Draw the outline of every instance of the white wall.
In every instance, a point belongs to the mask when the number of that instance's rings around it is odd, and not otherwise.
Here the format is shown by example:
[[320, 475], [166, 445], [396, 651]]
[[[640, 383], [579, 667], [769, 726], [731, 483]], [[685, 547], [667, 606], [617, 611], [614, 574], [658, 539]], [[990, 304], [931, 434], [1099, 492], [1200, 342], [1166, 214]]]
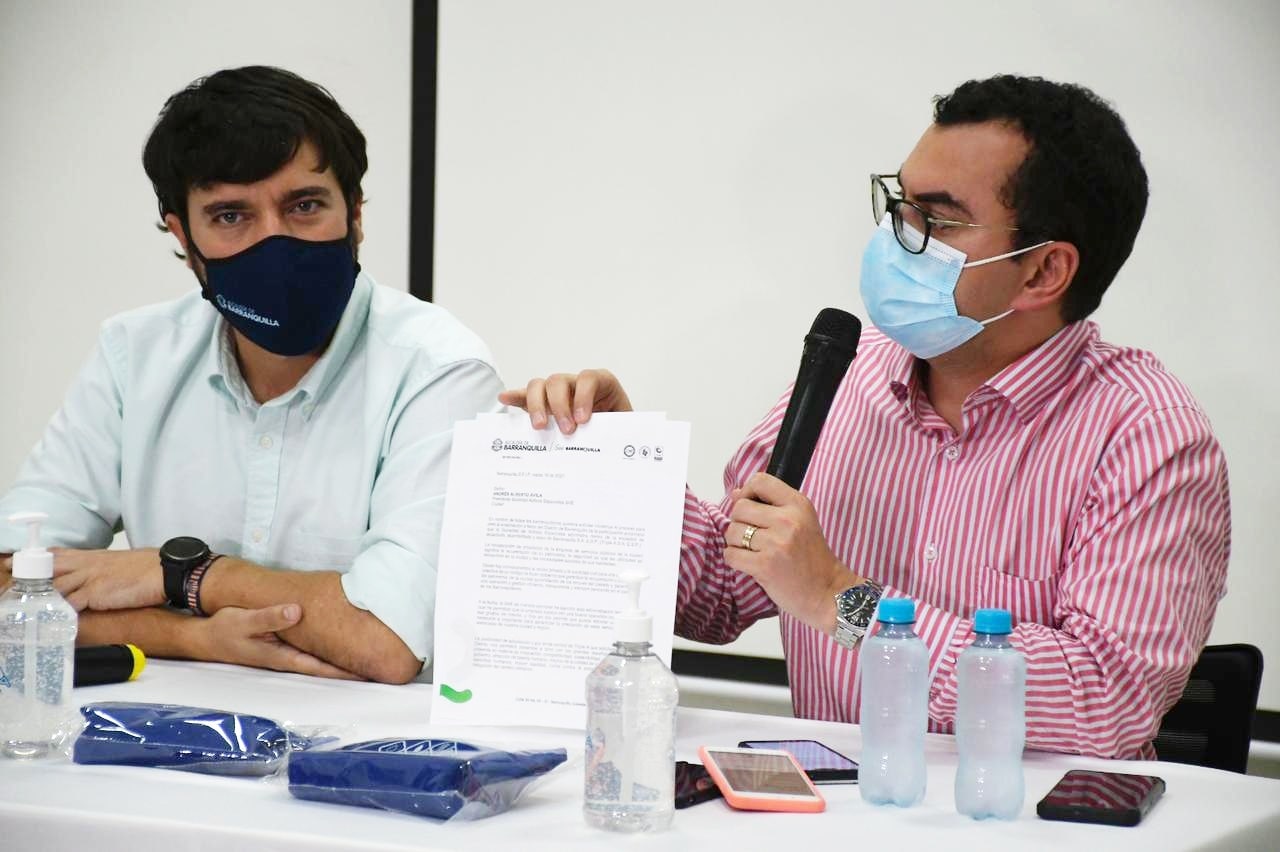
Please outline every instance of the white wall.
[[[509, 383], [552, 371], [607, 365], [622, 377], [636, 404], [694, 422], [691, 483], [701, 495], [719, 494], [720, 466], [793, 376], [804, 334], [818, 308], [836, 304], [862, 314], [855, 273], [871, 227], [866, 174], [896, 168], [930, 120], [931, 98], [966, 79], [1008, 71], [1084, 83], [1115, 102], [1143, 152], [1153, 189], [1149, 213], [1134, 253], [1096, 317], [1109, 340], [1152, 349], [1189, 384], [1210, 414], [1230, 461], [1234, 508], [1234, 548], [1229, 586], [1211, 641], [1249, 641], [1261, 646], [1272, 664], [1264, 683], [1263, 707], [1280, 708], [1280, 573], [1276, 561], [1280, 472], [1277, 455], [1280, 276], [1271, 255], [1280, 216], [1276, 139], [1280, 138], [1280, 3], [1236, 2], [879, 2], [656, 0], [649, 2], [444, 0], [441, 16], [436, 298], [488, 338]], [[777, 653], [776, 625], [766, 623], [745, 646], [750, 653]]]
[[359, 4], [337, 0], [224, 0], [218, 3], [129, 0], [108, 3], [67, 0], [0, 0], [0, 182], [6, 201], [0, 208], [0, 490], [7, 487], [93, 346], [101, 320], [122, 310], [179, 296], [196, 284], [189, 271], [172, 256], [173, 238], [156, 232], [156, 199], [141, 165], [142, 146], [166, 98], [199, 76], [227, 67], [264, 63], [283, 66], [328, 88], [369, 138], [370, 167], [364, 186], [367, 197], [362, 263], [381, 282], [407, 290], [411, 36], [411, 0], [368, 0]]
[[[610, 0], [445, 0], [442, 14], [436, 297], [488, 338], [510, 383], [553, 370], [605, 364], [621, 374], [637, 403], [695, 423], [691, 483], [705, 496], [717, 491], [722, 462], [793, 375], [804, 331], [820, 306], [838, 305], [860, 313], [855, 270], [870, 227], [865, 174], [898, 164], [929, 120], [929, 98], [968, 78], [1007, 70], [1084, 82], [1116, 102], [1144, 153], [1152, 184], [1152, 205], [1135, 253], [1097, 316], [1110, 340], [1152, 348], [1191, 386], [1212, 416], [1232, 466], [1235, 543], [1228, 594], [1212, 641], [1253, 641], [1274, 664], [1264, 683], [1263, 706], [1280, 710], [1280, 572], [1276, 568], [1280, 467], [1271, 448], [1280, 430], [1274, 318], [1280, 315], [1280, 276], [1268, 257], [1280, 212], [1280, 178], [1273, 166], [1280, 129], [1280, 5], [1270, 2], [987, 3], [656, 0], [642, 4]], [[404, 288], [407, 274], [410, 0], [227, 0], [223, 2], [0, 0], [0, 216], [0, 484], [9, 482], [89, 350], [101, 319], [128, 307], [174, 297], [194, 283], [153, 228], [155, 201], [139, 162], [142, 143], [165, 97], [202, 73], [255, 61], [283, 65], [327, 86], [370, 137], [364, 263], [382, 282]], [[777, 653], [776, 626], [767, 622], [743, 646], [749, 653]]]

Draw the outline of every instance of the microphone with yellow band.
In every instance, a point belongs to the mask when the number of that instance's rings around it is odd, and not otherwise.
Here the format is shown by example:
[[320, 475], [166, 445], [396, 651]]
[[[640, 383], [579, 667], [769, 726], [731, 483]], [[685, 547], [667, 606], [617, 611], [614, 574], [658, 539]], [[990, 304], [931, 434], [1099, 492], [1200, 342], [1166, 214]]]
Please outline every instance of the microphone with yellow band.
[[139, 648], [131, 644], [114, 644], [110, 645], [86, 646], [75, 648], [73, 687], [91, 686], [123, 682], [136, 679], [146, 666], [146, 657]]

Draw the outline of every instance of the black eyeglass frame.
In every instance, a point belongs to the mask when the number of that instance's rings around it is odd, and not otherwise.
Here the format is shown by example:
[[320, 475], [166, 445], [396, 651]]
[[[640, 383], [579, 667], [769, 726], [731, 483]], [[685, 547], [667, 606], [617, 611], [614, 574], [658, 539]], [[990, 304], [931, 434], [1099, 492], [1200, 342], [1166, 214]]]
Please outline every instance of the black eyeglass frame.
[[[890, 179], [900, 183], [898, 173], [887, 175], [870, 173], [871, 199], [875, 224], [879, 226], [885, 212], [890, 214], [895, 237], [903, 249], [913, 254], [924, 254], [934, 225], [975, 228], [994, 227], [1012, 231], [1021, 230], [1015, 226], [977, 224], [933, 217], [919, 205], [891, 192], [884, 181]], [[901, 210], [904, 204], [918, 213], [920, 221], [924, 223], [921, 242], [919, 248], [912, 248], [904, 236], [903, 227], [904, 223]], [[885, 210], [879, 212], [877, 202], [877, 188], [885, 199]]]

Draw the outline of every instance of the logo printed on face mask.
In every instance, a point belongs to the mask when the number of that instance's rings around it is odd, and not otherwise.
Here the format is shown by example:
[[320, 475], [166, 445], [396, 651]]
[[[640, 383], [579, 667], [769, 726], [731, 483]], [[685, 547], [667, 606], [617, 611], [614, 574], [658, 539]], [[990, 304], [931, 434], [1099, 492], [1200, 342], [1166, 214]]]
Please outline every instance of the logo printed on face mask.
[[265, 317], [242, 305], [225, 299], [221, 294], [216, 294], [215, 300], [218, 307], [224, 311], [228, 311], [249, 320], [268, 326], [279, 327], [279, 322], [273, 319]]

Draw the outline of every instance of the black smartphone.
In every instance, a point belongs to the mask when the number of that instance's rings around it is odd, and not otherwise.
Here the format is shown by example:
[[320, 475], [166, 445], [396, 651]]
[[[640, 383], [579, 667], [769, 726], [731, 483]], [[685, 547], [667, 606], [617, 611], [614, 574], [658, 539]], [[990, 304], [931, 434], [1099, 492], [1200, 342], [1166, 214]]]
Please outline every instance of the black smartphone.
[[1073, 770], [1067, 772], [1063, 777], [1037, 805], [1037, 813], [1042, 819], [1092, 823], [1120, 826], [1136, 826], [1150, 810], [1165, 790], [1165, 783], [1160, 777], [1093, 771]]
[[723, 796], [715, 782], [703, 765], [684, 761], [677, 761], [675, 765], [675, 808], [681, 809]]
[[738, 745], [742, 748], [752, 748], [784, 750], [792, 754], [814, 784], [831, 783], [856, 783], [858, 776], [858, 764], [846, 756], [815, 740], [758, 740], [756, 741], [741, 741]]

